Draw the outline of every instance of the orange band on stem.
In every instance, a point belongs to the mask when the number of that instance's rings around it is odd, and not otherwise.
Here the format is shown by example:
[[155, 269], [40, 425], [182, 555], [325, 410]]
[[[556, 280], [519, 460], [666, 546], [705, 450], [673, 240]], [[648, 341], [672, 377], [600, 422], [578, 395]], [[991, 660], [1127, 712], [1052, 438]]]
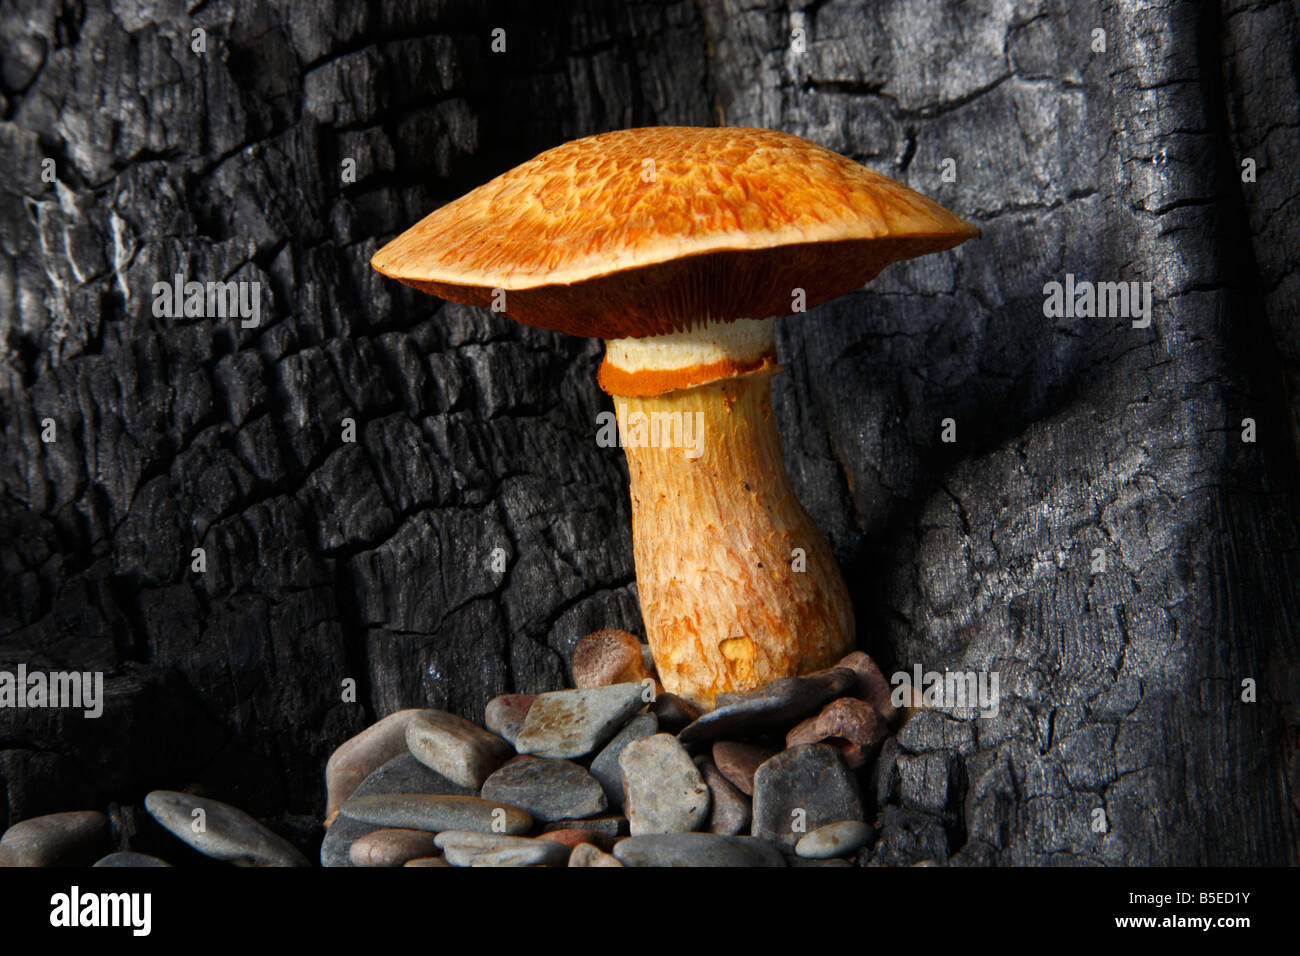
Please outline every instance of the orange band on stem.
[[741, 360], [726, 359], [716, 362], [698, 364], [676, 369], [648, 369], [632, 372], [611, 365], [607, 359], [603, 360], [598, 371], [598, 384], [608, 394], [630, 397], [650, 397], [715, 381], [775, 368], [776, 360], [774, 352], [753, 359]]

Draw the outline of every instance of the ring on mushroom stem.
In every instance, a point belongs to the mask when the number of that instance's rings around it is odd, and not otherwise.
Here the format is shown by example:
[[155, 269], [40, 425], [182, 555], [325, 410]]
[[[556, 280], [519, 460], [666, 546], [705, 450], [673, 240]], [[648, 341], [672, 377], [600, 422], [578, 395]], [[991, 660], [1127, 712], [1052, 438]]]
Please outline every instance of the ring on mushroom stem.
[[773, 341], [774, 318], [799, 312], [858, 288], [894, 261], [952, 248], [980, 231], [914, 191], [797, 136], [759, 129], [658, 127], [600, 134], [551, 149], [434, 212], [376, 253], [370, 264], [382, 273], [423, 291], [460, 303], [487, 306], [505, 289], [507, 314], [521, 322], [607, 341], [598, 381], [631, 420], [703, 425], [700, 443], [624, 441], [631, 484], [634, 552], [642, 615], [660, 679], [667, 690], [708, 709], [719, 693], [748, 691], [772, 680], [829, 666], [854, 647], [852, 603], [831, 549], [790, 488], [769, 401], [770, 378], [778, 369]]

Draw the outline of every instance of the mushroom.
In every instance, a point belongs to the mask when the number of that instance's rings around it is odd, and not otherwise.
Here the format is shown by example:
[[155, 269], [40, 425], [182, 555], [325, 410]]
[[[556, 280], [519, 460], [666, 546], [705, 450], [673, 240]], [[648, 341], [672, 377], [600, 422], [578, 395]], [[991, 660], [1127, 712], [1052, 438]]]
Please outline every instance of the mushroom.
[[828, 667], [854, 647], [852, 602], [831, 549], [790, 488], [769, 401], [770, 377], [779, 370], [774, 345], [774, 321], [857, 289], [893, 261], [951, 248], [980, 232], [924, 196], [793, 134], [760, 129], [659, 127], [604, 133], [553, 148], [442, 207], [383, 247], [370, 262], [380, 273], [444, 299], [480, 307], [504, 300], [506, 314], [523, 323], [607, 341], [597, 381], [613, 398], [630, 475], [636, 578], [646, 634], [663, 687], [700, 707], [711, 708], [718, 693], [748, 691], [776, 679]]

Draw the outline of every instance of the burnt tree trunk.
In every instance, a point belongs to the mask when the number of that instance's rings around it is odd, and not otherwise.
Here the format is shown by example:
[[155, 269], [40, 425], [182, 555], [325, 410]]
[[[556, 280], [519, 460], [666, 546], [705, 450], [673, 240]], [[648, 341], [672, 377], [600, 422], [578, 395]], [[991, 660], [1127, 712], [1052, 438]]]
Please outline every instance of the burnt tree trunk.
[[[1300, 145], [1300, 24], [1290, 3], [866, 2], [568, 4], [219, 2], [34, 2], [0, 8], [0, 667], [104, 670], [110, 697], [100, 720], [61, 710], [0, 710], [0, 826], [39, 813], [94, 806], [196, 781], [257, 814], [320, 813], [324, 758], [342, 739], [399, 706], [441, 706], [477, 719], [494, 694], [563, 686], [573, 640], [598, 626], [638, 627], [623, 453], [595, 446], [600, 346], [421, 296], [370, 271], [369, 255], [428, 211], [544, 149], [580, 135], [638, 125], [758, 125], [801, 134], [917, 188], [985, 230], [958, 251], [892, 267], [866, 289], [780, 325], [775, 403], [794, 487], [833, 543], [855, 597], [860, 643], [886, 669], [997, 671], [1003, 698], [996, 718], [924, 712], [883, 753], [872, 778], [883, 827], [874, 858], [881, 863], [1296, 863], [1300, 825], [1300, 513], [1295, 422], [1300, 400], [1295, 153]], [[262, 320], [155, 318], [153, 286], [174, 277], [260, 282]], [[1077, 279], [1152, 283], [1152, 320], [1044, 317], [1044, 285]], [[193, 548], [206, 550], [206, 572], [191, 571]]]

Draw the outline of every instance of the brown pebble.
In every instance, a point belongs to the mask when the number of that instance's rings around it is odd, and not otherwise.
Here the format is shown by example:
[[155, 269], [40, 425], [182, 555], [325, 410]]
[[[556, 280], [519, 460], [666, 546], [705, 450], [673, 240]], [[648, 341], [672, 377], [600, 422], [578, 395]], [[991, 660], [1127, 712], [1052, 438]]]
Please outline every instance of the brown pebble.
[[406, 867], [450, 867], [450, 865], [443, 857], [422, 857], [406, 861], [402, 866]]
[[437, 850], [434, 840], [436, 834], [426, 831], [398, 828], [381, 828], [355, 839], [349, 850], [349, 857], [356, 867], [393, 867], [405, 865], [408, 861], [433, 855]]
[[837, 747], [846, 765], [851, 769], [860, 768], [874, 758], [888, 733], [887, 725], [870, 702], [846, 696], [831, 702], [817, 715], [804, 720], [789, 731], [785, 740], [788, 747], [825, 741]]
[[639, 639], [627, 631], [616, 629], [604, 629], [589, 634], [579, 639], [574, 648], [571, 666], [575, 688], [583, 689], [653, 679], [653, 675], [645, 667]]
[[756, 744], [731, 741], [718, 741], [713, 744], [712, 753], [714, 763], [722, 774], [743, 793], [749, 796], [753, 795], [754, 775], [758, 767], [777, 752], [774, 748], [767, 747]]
[[537, 838], [561, 843], [572, 848], [584, 843], [590, 844], [606, 851], [611, 850], [617, 838], [594, 831], [571, 828], [546, 831]]
[[900, 716], [892, 701], [892, 687], [872, 658], [863, 651], [854, 651], [841, 660], [836, 666], [849, 668], [857, 673], [859, 679], [849, 693], [855, 697], [869, 702], [884, 721], [891, 726], [897, 722]]

